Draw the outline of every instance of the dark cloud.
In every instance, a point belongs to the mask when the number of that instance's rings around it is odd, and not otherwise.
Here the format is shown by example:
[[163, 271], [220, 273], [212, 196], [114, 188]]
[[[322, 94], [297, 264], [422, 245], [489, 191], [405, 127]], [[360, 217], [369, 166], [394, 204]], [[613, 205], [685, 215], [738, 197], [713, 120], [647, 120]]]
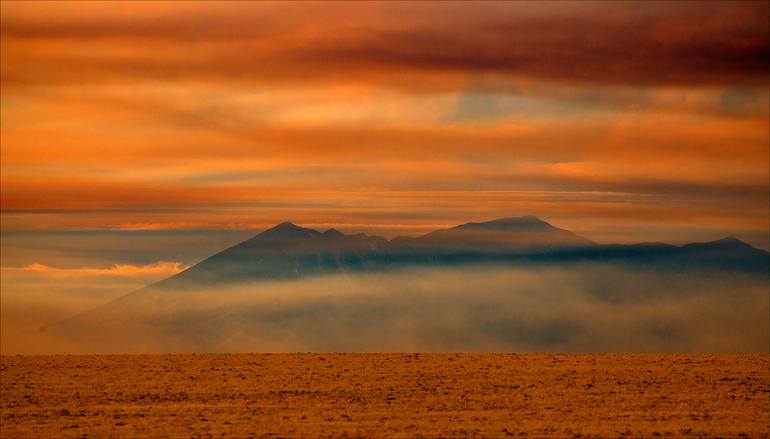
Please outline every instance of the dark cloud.
[[[449, 77], [480, 75], [526, 77], [565, 82], [646, 85], [687, 85], [766, 84], [769, 67], [768, 4], [764, 2], [594, 3], [472, 3], [392, 4], [255, 4], [238, 7], [232, 4], [173, 9], [143, 5], [144, 14], [91, 13], [83, 6], [69, 6], [60, 17], [49, 17], [44, 9], [32, 12], [14, 4], [4, 8], [2, 33], [9, 48], [28, 42], [32, 50], [9, 52], [3, 74], [3, 82], [50, 81], [106, 81], [124, 78], [245, 80], [250, 81], [332, 81], [350, 79], [383, 83], [420, 83], [424, 88]], [[115, 39], [118, 47], [133, 49], [130, 58], [108, 51], [67, 51], [76, 46], [90, 47], [104, 39]], [[73, 46], [59, 54], [50, 53], [43, 59], [34, 53], [45, 41], [66, 41]]]

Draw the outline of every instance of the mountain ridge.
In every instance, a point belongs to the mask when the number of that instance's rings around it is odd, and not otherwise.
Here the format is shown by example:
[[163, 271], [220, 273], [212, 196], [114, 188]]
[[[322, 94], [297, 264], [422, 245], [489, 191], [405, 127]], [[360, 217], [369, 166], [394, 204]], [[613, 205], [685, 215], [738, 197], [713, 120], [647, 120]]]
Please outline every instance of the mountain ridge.
[[528, 220], [533, 224], [543, 225], [544, 229], [549, 228], [556, 230], [566, 231], [593, 245], [610, 246], [646, 246], [653, 247], [658, 246], [678, 248], [693, 247], [744, 247], [767, 253], [767, 251], [757, 248], [734, 236], [729, 236], [709, 241], [701, 241], [686, 243], [678, 245], [659, 241], [649, 241], [634, 243], [618, 244], [614, 243], [598, 244], [592, 240], [564, 229], [559, 228], [533, 215], [526, 215], [519, 217], [506, 217], [480, 222], [469, 222], [441, 229], [434, 230], [418, 236], [408, 236], [398, 235], [390, 239], [375, 235], [369, 235], [365, 233], [347, 234], [341, 232], [335, 228], [329, 228], [323, 232], [310, 228], [301, 226], [289, 221], [285, 221], [265, 230], [233, 247], [243, 244], [261, 236], [275, 236], [272, 232], [284, 232], [290, 229], [292, 237], [322, 236], [345, 237], [366, 237], [380, 239], [390, 243], [401, 240], [410, 239], [418, 239], [433, 235], [440, 232], [484, 228], [492, 228], [496, 226], [503, 228], [512, 224], [526, 225]]
[[392, 239], [360, 233], [348, 235], [332, 228], [322, 232], [286, 221], [265, 230], [246, 240], [199, 262], [186, 270], [152, 285], [158, 287], [182, 288], [263, 280], [288, 280], [321, 275], [387, 271], [419, 266], [454, 266], [470, 264], [495, 264], [518, 265], [590, 262], [620, 263], [646, 269], [690, 270], [711, 268], [760, 272], [766, 269], [770, 254], [733, 237], [729, 237], [705, 243], [691, 243], [678, 246], [661, 243], [617, 244], [599, 244], [567, 230], [558, 228], [534, 216], [508, 217], [482, 222], [470, 222], [412, 237], [399, 236]]

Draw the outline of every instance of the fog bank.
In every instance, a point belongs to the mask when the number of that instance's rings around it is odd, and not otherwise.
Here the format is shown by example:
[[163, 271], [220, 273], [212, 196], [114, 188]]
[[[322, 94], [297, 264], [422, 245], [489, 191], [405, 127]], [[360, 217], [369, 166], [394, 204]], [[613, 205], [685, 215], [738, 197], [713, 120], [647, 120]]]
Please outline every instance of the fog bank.
[[593, 264], [555, 268], [528, 268], [472, 267], [450, 270], [425, 269], [385, 274], [345, 275], [297, 281], [261, 282], [211, 290], [179, 291], [144, 289], [66, 321], [47, 326], [43, 333], [23, 334], [25, 343], [4, 344], [4, 353], [15, 353], [5, 347], [25, 346], [24, 352], [115, 352], [380, 351], [652, 352], [712, 352], [725, 353], [766, 352], [770, 341], [768, 316], [770, 311], [767, 277], [720, 273], [680, 274], [633, 271], [607, 265]]

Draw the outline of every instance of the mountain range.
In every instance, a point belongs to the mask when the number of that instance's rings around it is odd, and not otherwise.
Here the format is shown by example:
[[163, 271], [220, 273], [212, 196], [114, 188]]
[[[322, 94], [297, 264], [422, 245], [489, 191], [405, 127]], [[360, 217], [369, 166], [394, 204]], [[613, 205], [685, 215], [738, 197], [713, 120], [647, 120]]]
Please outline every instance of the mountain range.
[[619, 263], [639, 268], [680, 270], [721, 269], [760, 273], [769, 271], [770, 254], [732, 237], [705, 243], [695, 243], [678, 246], [660, 243], [647, 243], [624, 245], [601, 245], [574, 233], [554, 226], [534, 216], [524, 216], [498, 219], [486, 222], [472, 222], [449, 228], [437, 230], [418, 237], [399, 237], [389, 240], [382, 237], [363, 234], [346, 235], [332, 228], [322, 232], [285, 222], [210, 257], [174, 276], [156, 283], [154, 287], [173, 288], [195, 287], [266, 280], [289, 280], [321, 275], [387, 271], [410, 267], [492, 264], [523, 265], [580, 262], [596, 262]]

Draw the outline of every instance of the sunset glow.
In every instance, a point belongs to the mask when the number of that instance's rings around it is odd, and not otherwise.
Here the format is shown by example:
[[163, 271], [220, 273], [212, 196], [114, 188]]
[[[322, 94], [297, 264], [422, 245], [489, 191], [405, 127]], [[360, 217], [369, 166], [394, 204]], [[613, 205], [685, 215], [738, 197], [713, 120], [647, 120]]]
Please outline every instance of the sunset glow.
[[770, 1], [598, 1], [60, 1], [0, 0], [0, 438], [117, 437], [475, 437], [746, 437], [769, 438], [770, 351]]
[[77, 230], [263, 229], [282, 220], [392, 236], [413, 234], [466, 221], [534, 213], [601, 242], [705, 240], [733, 234], [759, 247], [768, 248], [769, 151], [768, 146], [768, 2], [649, 3], [392, 3], [2, 2], [2, 231]]

